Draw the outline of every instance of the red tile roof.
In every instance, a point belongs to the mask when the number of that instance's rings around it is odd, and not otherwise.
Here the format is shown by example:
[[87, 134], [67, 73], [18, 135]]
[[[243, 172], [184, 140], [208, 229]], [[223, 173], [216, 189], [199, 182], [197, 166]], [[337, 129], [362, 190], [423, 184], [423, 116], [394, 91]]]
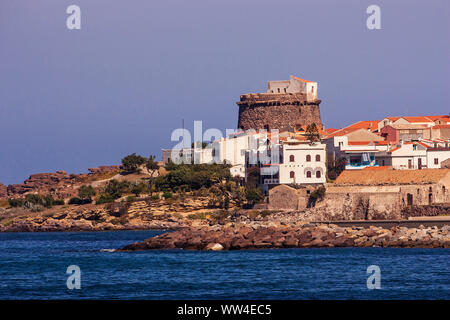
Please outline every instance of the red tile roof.
[[445, 124], [447, 125], [436, 125], [431, 128], [433, 129], [448, 129], [450, 128], [450, 124]]
[[342, 136], [354, 131], [361, 129], [369, 130], [373, 131], [378, 129], [378, 123], [381, 121], [376, 120], [374, 121], [360, 121], [343, 128], [336, 131], [326, 136], [326, 139], [337, 136]]
[[329, 128], [325, 129], [326, 132], [330, 134], [334, 132], [340, 130], [338, 129], [332, 128]]
[[313, 82], [315, 81], [311, 81], [300, 78], [296, 76], [291, 76], [294, 78], [303, 82]]

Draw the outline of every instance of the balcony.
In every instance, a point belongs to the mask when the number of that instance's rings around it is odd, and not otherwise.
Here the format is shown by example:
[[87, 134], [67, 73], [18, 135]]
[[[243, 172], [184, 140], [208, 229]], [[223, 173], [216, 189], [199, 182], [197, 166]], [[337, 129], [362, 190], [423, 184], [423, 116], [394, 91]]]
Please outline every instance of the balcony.
[[379, 163], [374, 160], [373, 161], [369, 161], [355, 162], [348, 164], [346, 164], [345, 169], [348, 170], [359, 170], [363, 169], [367, 167], [379, 167]]

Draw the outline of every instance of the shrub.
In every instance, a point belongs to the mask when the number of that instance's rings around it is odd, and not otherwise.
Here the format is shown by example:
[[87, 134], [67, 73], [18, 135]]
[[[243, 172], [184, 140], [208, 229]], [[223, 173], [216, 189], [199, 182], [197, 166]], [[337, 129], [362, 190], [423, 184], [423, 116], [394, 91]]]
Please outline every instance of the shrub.
[[132, 202], [137, 198], [134, 196], [128, 196], [126, 199], [127, 202]]
[[165, 199], [169, 199], [173, 197], [173, 196], [172, 192], [166, 191], [164, 192], [163, 193], [163, 198]]
[[79, 205], [83, 204], [83, 200], [81, 198], [75, 197], [73, 197], [69, 199], [68, 204], [71, 205]]
[[91, 186], [84, 185], [80, 187], [78, 191], [79, 198], [84, 199], [90, 199], [97, 194], [96, 193], [95, 189]]
[[263, 198], [263, 196], [260, 190], [256, 188], [252, 188], [254, 189], [247, 190], [246, 197], [248, 203], [253, 204], [254, 204], [262, 200]]
[[308, 202], [308, 207], [314, 207], [317, 201], [319, 200], [323, 200], [324, 197], [326, 192], [326, 188], [324, 186], [320, 186], [311, 193]]
[[130, 191], [132, 193], [137, 197], [141, 194], [147, 191], [148, 190], [148, 186], [143, 182], [136, 182], [131, 186]]
[[326, 188], [323, 186], [321, 186], [316, 189], [310, 194], [310, 198], [317, 200], [322, 200], [324, 197], [326, 192]]
[[24, 200], [19, 198], [15, 199], [17, 198], [10, 198], [12, 199], [8, 199], [9, 205], [12, 207], [22, 207], [24, 204]]
[[110, 203], [115, 201], [115, 198], [109, 194], [101, 194], [97, 197], [96, 202], [96, 204]]
[[64, 199], [57, 199], [55, 200], [54, 200], [53, 204], [56, 205], [64, 205], [65, 203]]
[[159, 194], [154, 194], [156, 195], [152, 195], [151, 198], [153, 200], [160, 200], [160, 198]]
[[116, 181], [118, 180], [113, 179], [111, 180], [110, 180], [105, 188], [105, 194], [109, 195], [112, 199], [117, 199], [121, 197], [123, 193], [125, 193], [129, 191], [129, 185], [126, 181], [120, 182]]

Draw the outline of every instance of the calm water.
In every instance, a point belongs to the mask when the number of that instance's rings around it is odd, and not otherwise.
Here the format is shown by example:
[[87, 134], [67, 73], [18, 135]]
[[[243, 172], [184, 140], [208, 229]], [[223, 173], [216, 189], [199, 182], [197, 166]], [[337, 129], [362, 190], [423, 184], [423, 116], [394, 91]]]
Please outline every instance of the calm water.
[[[74, 298], [105, 299], [382, 299], [450, 299], [450, 249], [394, 249], [372, 248], [300, 249], [216, 252], [199, 252], [176, 250], [168, 250], [124, 253], [106, 252], [102, 249], [118, 248], [132, 242], [139, 241], [159, 233], [155, 231], [126, 231], [118, 232], [62, 233], [16, 233], [0, 234], [0, 299], [70, 299]], [[374, 264], [381, 267], [381, 290], [368, 290], [366, 286], [366, 268]], [[78, 265], [81, 269], [81, 290], [69, 290], [66, 286], [66, 270], [69, 265]]]

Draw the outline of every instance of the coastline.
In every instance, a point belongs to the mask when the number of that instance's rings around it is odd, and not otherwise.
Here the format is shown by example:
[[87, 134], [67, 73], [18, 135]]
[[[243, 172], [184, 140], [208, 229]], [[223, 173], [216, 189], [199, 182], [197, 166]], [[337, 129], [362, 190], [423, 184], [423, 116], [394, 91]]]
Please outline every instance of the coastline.
[[219, 251], [224, 250], [263, 249], [341, 247], [388, 247], [411, 248], [450, 248], [450, 226], [446, 225], [440, 228], [436, 227], [429, 227], [409, 228], [396, 226], [388, 229], [371, 226], [367, 228], [361, 227], [340, 227], [334, 224], [315, 224], [307, 223], [295, 225], [285, 225], [272, 223], [254, 223], [250, 224], [236, 223], [229, 223], [222, 225], [203, 226], [182, 228], [173, 232], [163, 234], [135, 243], [125, 246], [117, 251], [134, 251], [160, 249], [178, 249]]

